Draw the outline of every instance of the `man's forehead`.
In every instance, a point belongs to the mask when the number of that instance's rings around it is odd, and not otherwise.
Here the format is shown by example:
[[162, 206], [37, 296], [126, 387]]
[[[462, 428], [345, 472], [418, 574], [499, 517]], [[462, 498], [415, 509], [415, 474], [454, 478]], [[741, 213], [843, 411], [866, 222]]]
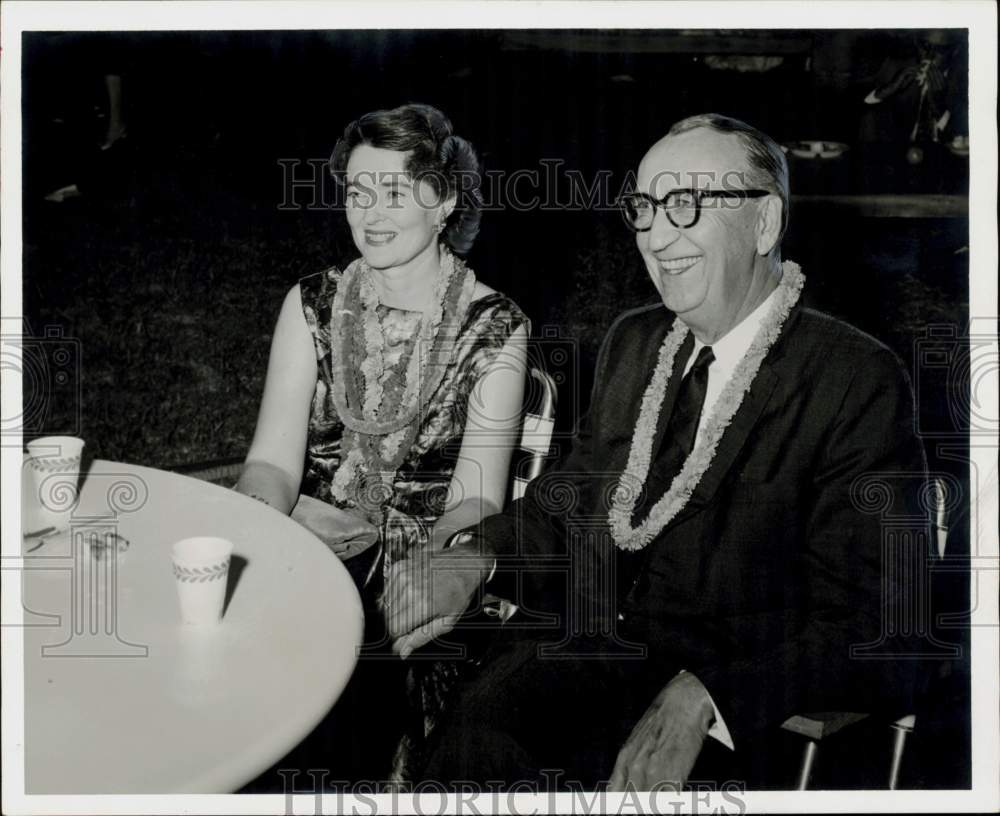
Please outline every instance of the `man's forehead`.
[[679, 134], [664, 137], [651, 147], [640, 163], [637, 174], [639, 189], [665, 191], [676, 188], [717, 188], [738, 186], [738, 175], [748, 171], [745, 151], [738, 137], [733, 134], [720, 133], [708, 128], [699, 128]]

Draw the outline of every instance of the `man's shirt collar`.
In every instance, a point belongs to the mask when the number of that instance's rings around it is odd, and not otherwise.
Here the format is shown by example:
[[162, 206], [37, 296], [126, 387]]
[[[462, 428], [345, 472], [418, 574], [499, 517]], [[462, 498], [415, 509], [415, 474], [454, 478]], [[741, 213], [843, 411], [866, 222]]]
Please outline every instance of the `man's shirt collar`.
[[[732, 372], [747, 352], [764, 318], [774, 302], [780, 287], [776, 287], [759, 306], [725, 335], [717, 339], [711, 346], [715, 358], [714, 369], [728, 373]], [[705, 344], [695, 337], [695, 345], [689, 363], [694, 360], [698, 352]]]

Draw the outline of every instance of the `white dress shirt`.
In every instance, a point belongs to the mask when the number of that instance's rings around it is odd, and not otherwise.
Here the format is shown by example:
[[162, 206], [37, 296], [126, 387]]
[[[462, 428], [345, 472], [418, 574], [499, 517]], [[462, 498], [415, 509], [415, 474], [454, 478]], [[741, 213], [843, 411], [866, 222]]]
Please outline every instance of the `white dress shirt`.
[[[777, 287], [763, 302], [740, 323], [710, 346], [715, 357], [708, 370], [708, 379], [705, 397], [697, 431], [696, 443], [702, 436], [708, 418], [711, 414], [725, 386], [732, 377], [738, 364], [747, 353], [754, 338], [776, 297], [778, 290]], [[706, 345], [696, 338], [693, 351], [685, 366], [684, 375], [691, 369], [699, 351]]]
[[[695, 445], [701, 440], [707, 422], [724, 388], [732, 377], [738, 364], [747, 353], [779, 290], [775, 289], [763, 302], [740, 323], [711, 345], [715, 360], [709, 365], [705, 399], [699, 422]], [[714, 701], [710, 698], [715, 714], [715, 719], [707, 734], [731, 749], [735, 747], [729, 731]], [[704, 343], [695, 338], [694, 349], [685, 366], [684, 375], [689, 371]]]

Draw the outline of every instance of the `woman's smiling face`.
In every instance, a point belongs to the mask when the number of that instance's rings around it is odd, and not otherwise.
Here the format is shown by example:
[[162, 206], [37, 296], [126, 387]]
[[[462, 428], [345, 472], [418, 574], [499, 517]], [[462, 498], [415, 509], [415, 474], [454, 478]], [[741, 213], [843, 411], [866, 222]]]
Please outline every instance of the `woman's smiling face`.
[[440, 201], [433, 188], [426, 180], [414, 181], [405, 168], [408, 153], [360, 144], [352, 151], [346, 170], [346, 214], [354, 241], [367, 263], [374, 269], [385, 269], [404, 265], [436, 247], [438, 224], [443, 222], [447, 215], [445, 204]]

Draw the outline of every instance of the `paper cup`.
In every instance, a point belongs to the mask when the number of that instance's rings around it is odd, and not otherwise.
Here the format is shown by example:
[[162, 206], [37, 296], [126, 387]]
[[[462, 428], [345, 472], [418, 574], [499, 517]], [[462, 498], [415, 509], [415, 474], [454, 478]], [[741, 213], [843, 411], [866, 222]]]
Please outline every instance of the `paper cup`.
[[26, 462], [31, 478], [31, 503], [42, 519], [53, 526], [62, 527], [66, 525], [79, 497], [79, 485], [84, 439], [68, 436], [50, 436], [37, 439], [27, 444], [28, 458]]
[[233, 544], [229, 540], [216, 537], [194, 537], [177, 541], [173, 547], [173, 571], [177, 587], [182, 621], [188, 625], [213, 625], [221, 620]]

